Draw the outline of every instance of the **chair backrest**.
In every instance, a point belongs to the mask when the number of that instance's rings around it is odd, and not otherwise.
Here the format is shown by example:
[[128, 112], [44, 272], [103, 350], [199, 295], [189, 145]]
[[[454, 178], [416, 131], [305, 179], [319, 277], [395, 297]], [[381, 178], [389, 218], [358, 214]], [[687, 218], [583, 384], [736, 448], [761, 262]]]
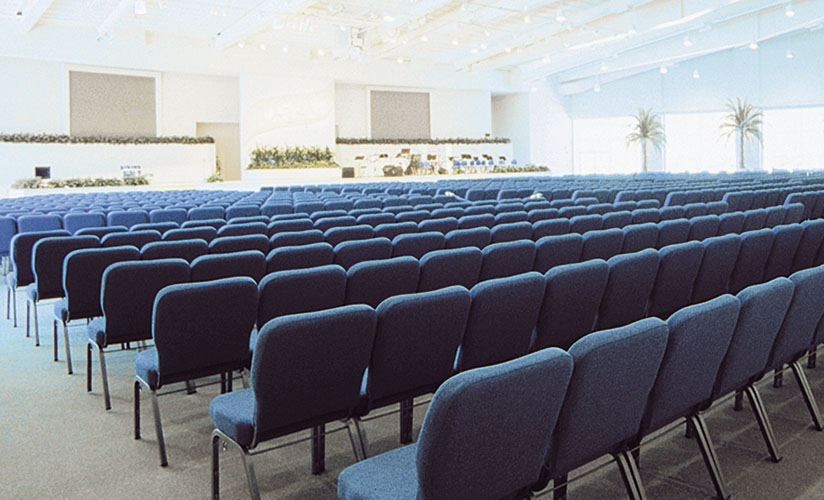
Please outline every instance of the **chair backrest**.
[[267, 273], [284, 270], [308, 268], [319, 266], [332, 264], [334, 257], [334, 251], [332, 246], [324, 242], [301, 245], [280, 247], [272, 249], [267, 255], [266, 259], [267, 265]]
[[466, 247], [446, 250], [436, 250], [428, 253], [420, 259], [420, 272], [417, 292], [423, 292], [435, 290], [455, 285], [471, 288], [478, 282], [483, 256], [482, 252], [478, 249], [473, 247]]
[[33, 246], [41, 239], [52, 237], [67, 237], [71, 234], [66, 230], [58, 230], [24, 233], [17, 233], [11, 240], [11, 246], [10, 259], [15, 276], [15, 286], [24, 286], [34, 282], [34, 275], [32, 265]]
[[760, 377], [766, 366], [775, 340], [793, 296], [794, 286], [792, 281], [786, 278], [777, 278], [769, 282], [748, 287], [737, 294], [741, 307], [733, 336], [718, 373], [710, 400], [714, 400], [735, 390], [741, 389], [755, 378]]
[[161, 239], [164, 241], [175, 241], [197, 239], [202, 239], [208, 243], [218, 236], [216, 229], [210, 226], [201, 226], [199, 227], [192, 227], [177, 229], [173, 229], [163, 233]]
[[771, 206], [766, 209], [766, 219], [763, 227], [773, 228], [777, 226], [782, 225], [786, 216], [786, 208], [782, 206]]
[[133, 246], [139, 249], [148, 243], [161, 240], [161, 233], [154, 230], [136, 230], [138, 231], [119, 232], [111, 233], [104, 236], [100, 239], [100, 246], [105, 247], [111, 247], [128, 245]]
[[799, 247], [804, 232], [803, 227], [799, 224], [794, 224], [790, 225], [783, 225], [777, 226], [772, 229], [774, 236], [772, 247], [766, 263], [762, 280], [767, 281], [780, 276], [789, 276], [792, 271], [793, 259]]
[[251, 250], [255, 250], [265, 255], [269, 252], [269, 240], [264, 234], [250, 234], [248, 235], [218, 237], [209, 242], [208, 248], [208, 252], [213, 254], [230, 253]]
[[743, 233], [741, 237], [741, 245], [736, 263], [731, 276], [729, 288], [731, 293], [737, 293], [748, 286], [762, 282], [766, 265], [773, 244], [774, 234], [770, 229], [761, 229]]
[[267, 224], [260, 222], [250, 222], [246, 223], [227, 224], [218, 229], [217, 234], [218, 237], [238, 236], [249, 235], [267, 235]]
[[816, 267], [799, 271], [788, 277], [794, 284], [793, 296], [772, 349], [768, 366], [780, 370], [784, 364], [797, 360], [813, 343], [817, 327], [824, 313], [824, 267]]
[[208, 282], [175, 284], [161, 289], [154, 302], [152, 332], [158, 359], [158, 387], [166, 383], [181, 381], [234, 370], [245, 367], [249, 361], [249, 338], [254, 325], [257, 302], [257, 284], [249, 277], [233, 277]]
[[444, 235], [438, 232], [426, 232], [422, 233], [418, 233], [402, 234], [395, 237], [392, 241], [392, 257], [409, 256], [419, 259], [427, 253], [431, 251], [443, 249], [445, 244]]
[[533, 224], [533, 239], [536, 240], [548, 236], [564, 235], [570, 233], [570, 224], [569, 219], [563, 218], [559, 218], [557, 219], [541, 220]]
[[223, 207], [213, 206], [208, 207], [201, 207], [188, 209], [187, 220], [197, 220], [220, 219], [225, 219], [225, 211]]
[[660, 214], [659, 221], [671, 220], [676, 219], [685, 218], [686, 212], [685, 208], [682, 206], [666, 206], [660, 209]]
[[354, 265], [347, 270], [345, 304], [366, 304], [376, 308], [384, 300], [395, 295], [414, 293], [417, 289], [420, 266], [417, 259], [407, 256], [382, 260], [361, 262]]
[[729, 292], [729, 281], [736, 264], [741, 245], [741, 237], [736, 234], [727, 234], [727, 235], [710, 238], [700, 242], [704, 249], [702, 260], [693, 286], [691, 302], [696, 303], [703, 302]]
[[639, 208], [632, 211], [632, 218], [631, 220], [632, 224], [649, 223], [647, 222], [655, 223], [659, 222], [659, 210], [656, 208]]
[[719, 216], [720, 220], [719, 226], [717, 231], [717, 235], [720, 236], [727, 234], [740, 234], [743, 230], [745, 216], [743, 212], [728, 212]]
[[11, 240], [17, 232], [16, 220], [13, 217], [4, 215], [0, 217], [0, 256], [10, 256]]
[[492, 228], [490, 233], [492, 238], [492, 243], [497, 243], [521, 240], [527, 240], [531, 238], [533, 230], [532, 225], [527, 222], [524, 221], [520, 222], [516, 222], [499, 224]]
[[657, 251], [652, 249], [647, 249], [640, 252], [615, 256], [608, 260], [609, 270], [609, 276], [599, 310], [596, 322], [596, 329], [612, 328], [636, 321], [643, 317], [646, 310], [647, 302], [654, 284], [659, 264], [659, 255]]
[[549, 451], [547, 464], [551, 477], [558, 477], [605, 454], [615, 451], [637, 434], [645, 406], [666, 348], [668, 327], [661, 319], [648, 318], [620, 328], [601, 331], [585, 336], [570, 347], [569, 353], [573, 357], [574, 368]]
[[491, 232], [489, 228], [483, 227], [468, 229], [459, 229], [451, 231], [445, 235], [445, 248], [450, 249], [468, 247], [474, 247], [482, 249], [491, 243]]
[[610, 212], [603, 215], [602, 229], [607, 229], [614, 228], [621, 229], [630, 224], [631, 222], [631, 211], [622, 210], [614, 212]]
[[699, 241], [711, 237], [716, 236], [720, 222], [719, 216], [715, 215], [702, 215], [690, 219], [691, 228], [688, 236], [688, 240], [695, 241], [695, 240]]
[[187, 213], [186, 209], [180, 208], [167, 208], [165, 209], [157, 209], [149, 211], [149, 218], [151, 223], [173, 222], [180, 225], [187, 221]]
[[101, 238], [105, 235], [120, 232], [125, 232], [129, 230], [124, 226], [109, 226], [107, 227], [92, 227], [84, 228], [77, 230], [76, 235], [92, 235]]
[[697, 241], [690, 241], [685, 243], [667, 246], [659, 251], [660, 261], [654, 285], [651, 292], [647, 315], [666, 319], [674, 312], [690, 304], [693, 287], [701, 265], [704, 252], [704, 247]]
[[129, 246], [106, 248], [91, 248], [76, 250], [69, 253], [63, 261], [63, 291], [66, 298], [68, 315], [67, 320], [96, 317], [102, 315], [101, 304], [101, 284], [103, 275], [108, 266], [118, 262], [139, 260], [139, 252], [135, 247]]
[[392, 223], [381, 224], [374, 227], [374, 236], [379, 237], [385, 237], [391, 240], [399, 234], [411, 233], [415, 233], [419, 230], [415, 222], [408, 221], [410, 222]]
[[359, 262], [371, 260], [389, 259], [392, 255], [392, 244], [387, 238], [371, 238], [364, 240], [344, 241], [334, 247], [334, 263], [346, 269]]
[[160, 290], [169, 285], [188, 282], [190, 275], [190, 266], [184, 259], [161, 259], [159, 260], [117, 262], [108, 266], [102, 276], [100, 298], [101, 308], [105, 319], [106, 331], [105, 342], [101, 343], [101, 347], [113, 343], [149, 339], [152, 335], [152, 310], [155, 298]]
[[470, 229], [480, 227], [492, 228], [495, 224], [495, 220], [493, 215], [486, 213], [488, 214], [466, 215], [458, 219], [459, 229]]
[[530, 240], [519, 240], [510, 242], [490, 244], [483, 249], [483, 259], [479, 281], [525, 273], [532, 270], [535, 261], [536, 247], [535, 243]]
[[243, 276], [251, 278], [257, 282], [264, 276], [266, 267], [265, 256], [260, 250], [244, 250], [232, 252], [201, 255], [192, 261], [190, 281], [195, 282], [208, 281], [232, 277]]
[[379, 213], [375, 214], [365, 214], [357, 217], [357, 224], [366, 224], [375, 227], [382, 224], [391, 224], [395, 223], [396, 219], [394, 215], [389, 213]]
[[191, 263], [195, 258], [208, 253], [208, 245], [206, 241], [201, 239], [190, 239], [192, 240], [168, 241], [157, 241], [148, 243], [143, 246], [140, 251], [142, 260], [164, 259], [171, 258], [181, 258]]
[[273, 249], [290, 246], [296, 246], [321, 243], [324, 242], [324, 234], [320, 231], [315, 229], [289, 232], [275, 233], [269, 240], [269, 248]]
[[359, 225], [339, 227], [333, 227], [326, 230], [324, 234], [324, 241], [334, 246], [345, 241], [354, 241], [370, 239], [374, 236], [375, 232], [371, 226], [363, 224], [365, 225]]
[[785, 206], [787, 209], [784, 222], [785, 224], [794, 223], [799, 223], [804, 220], [804, 216], [805, 208], [803, 204], [799, 203], [786, 203], [785, 201]]
[[710, 301], [681, 309], [668, 318], [669, 334], [665, 353], [647, 404], [640, 432], [642, 436], [682, 417], [687, 417], [701, 409], [701, 405], [710, 397], [719, 368], [730, 343], [740, 311], [740, 302], [733, 295], [725, 294]]
[[252, 217], [257, 216], [261, 213], [259, 207], [251, 205], [235, 205], [237, 206], [232, 206], [226, 209], [225, 215], [227, 220], [242, 217]]
[[300, 269], [274, 272], [268, 274], [259, 281], [259, 304], [256, 318], [259, 328], [272, 319], [289, 314], [303, 313], [343, 306], [346, 289], [346, 272], [338, 265], [326, 265], [307, 269]]
[[283, 220], [279, 220], [269, 223], [267, 227], [267, 233], [270, 237], [277, 233], [284, 232], [302, 231], [314, 229], [314, 226], [312, 222], [309, 218], [299, 218], [301, 219]]
[[390, 297], [377, 307], [378, 326], [368, 372], [367, 391], [370, 408], [380, 407], [434, 391], [439, 385], [453, 374], [455, 356], [466, 326], [471, 301], [469, 292], [462, 287], [456, 286], [434, 291]]
[[766, 211], [763, 209], [753, 209], [745, 212], [745, 217], [742, 231], [751, 231], [764, 228], [766, 220]]
[[17, 221], [17, 233], [42, 232], [62, 229], [62, 220], [60, 216], [56, 215], [26, 215], [18, 217]]
[[129, 231], [153, 230], [158, 231], [161, 235], [170, 230], [179, 229], [179, 224], [170, 221], [168, 222], [161, 222], [149, 223], [137, 224], [131, 227]]
[[[251, 379], [255, 400], [254, 425], [255, 430], [253, 444], [299, 429], [351, 416], [360, 399], [361, 380], [368, 363], [374, 340], [377, 320], [374, 309], [361, 305], [353, 305], [321, 311], [280, 317], [270, 321], [261, 327], [252, 358]], [[295, 365], [294, 360], [307, 360]]]
[[658, 234], [655, 247], [659, 249], [672, 244], [682, 243], [687, 241], [691, 227], [688, 219], [665, 220], [657, 224], [658, 230]]
[[591, 214], [589, 215], [584, 215], [572, 217], [570, 220], [570, 232], [573, 232], [583, 234], [589, 231], [597, 230], [601, 229], [603, 220], [601, 216], [596, 214]]
[[63, 216], [63, 225], [65, 229], [74, 234], [79, 230], [84, 228], [101, 227], [106, 226], [106, 217], [101, 213], [91, 212], [93, 213], [69, 213]]
[[142, 210], [123, 210], [121, 211], [115, 211], [107, 213], [107, 224], [110, 226], [121, 225], [129, 228], [134, 225], [142, 223], [149, 223], [149, 217], [147, 212]]
[[87, 235], [85, 236], [63, 236], [44, 238], [37, 241], [32, 248], [32, 256], [31, 267], [33, 271], [38, 300], [61, 297], [64, 295], [63, 284], [63, 276], [64, 258], [70, 253], [75, 250], [100, 247], [100, 240], [94, 236]]
[[809, 268], [813, 266], [823, 242], [824, 242], [824, 220], [811, 220], [800, 223], [803, 231], [796, 253], [793, 259], [792, 271]]
[[466, 500], [482, 498], [504, 498], [529, 486], [535, 480], [546, 455], [548, 439], [555, 426], [573, 369], [570, 355], [558, 349], [549, 349], [505, 363], [460, 374], [447, 380], [436, 392], [427, 410], [418, 442], [416, 459], [420, 499]]
[[621, 229], [614, 228], [612, 229], [589, 231], [583, 235], [583, 245], [580, 260], [583, 261], [594, 259], [608, 259], [622, 252], [622, 247], [624, 239], [624, 234]]
[[445, 235], [445, 234], [458, 228], [458, 222], [456, 217], [444, 217], [440, 218], [435, 218], [422, 221], [418, 223], [418, 232], [426, 232], [435, 231]]

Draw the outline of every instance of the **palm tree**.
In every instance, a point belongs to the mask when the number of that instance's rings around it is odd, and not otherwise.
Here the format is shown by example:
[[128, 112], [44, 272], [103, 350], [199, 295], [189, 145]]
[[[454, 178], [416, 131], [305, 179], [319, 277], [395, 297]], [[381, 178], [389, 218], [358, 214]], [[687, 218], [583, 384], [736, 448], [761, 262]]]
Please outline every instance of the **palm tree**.
[[761, 110], [737, 97], [736, 100], [731, 99], [727, 102], [726, 106], [730, 113], [724, 117], [724, 120], [721, 125], [721, 129], [730, 129], [724, 134], [727, 138], [737, 133], [739, 141], [739, 169], [745, 169], [744, 156], [744, 146], [745, 142], [756, 139], [760, 142], [762, 137], [760, 128], [762, 124], [762, 120], [763, 114]]
[[647, 173], [647, 145], [650, 144], [660, 151], [662, 146], [665, 142], [663, 126], [658, 115], [654, 114], [651, 109], [645, 111], [642, 107], [634, 117], [637, 120], [633, 130], [626, 138], [628, 146], [634, 143], [639, 143], [642, 149], [643, 159], [642, 171]]

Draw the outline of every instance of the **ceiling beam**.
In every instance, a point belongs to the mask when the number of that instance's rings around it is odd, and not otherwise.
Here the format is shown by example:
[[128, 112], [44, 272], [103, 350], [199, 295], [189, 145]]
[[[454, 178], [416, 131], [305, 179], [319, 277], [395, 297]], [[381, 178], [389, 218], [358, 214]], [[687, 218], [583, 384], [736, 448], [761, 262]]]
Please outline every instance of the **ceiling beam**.
[[47, 10], [54, 2], [54, 0], [33, 0], [21, 5], [22, 16], [21, 23], [21, 30], [24, 34], [30, 32], [39, 21]]
[[287, 14], [297, 14], [314, 4], [317, 0], [265, 0], [223, 29], [214, 37], [214, 47], [218, 49], [227, 48], [256, 32], [260, 31], [278, 17]]
[[134, 10], [134, 0], [120, 0], [116, 6], [102, 23], [98, 27], [98, 36], [103, 37], [111, 34], [112, 29], [118, 21], [130, 11]]
[[[421, 9], [416, 17], [417, 19], [426, 18], [426, 22], [421, 26], [400, 32], [394, 43], [384, 41], [373, 32], [369, 32], [370, 43], [365, 52], [369, 58], [378, 58], [386, 56], [393, 50], [403, 46], [404, 42], [408, 43], [419, 39], [423, 36], [433, 33], [441, 28], [465, 19], [470, 14], [462, 8], [460, 3], [449, 0], [438, 0], [424, 4], [425, 9]], [[477, 5], [470, 4], [470, 8], [477, 8]]]

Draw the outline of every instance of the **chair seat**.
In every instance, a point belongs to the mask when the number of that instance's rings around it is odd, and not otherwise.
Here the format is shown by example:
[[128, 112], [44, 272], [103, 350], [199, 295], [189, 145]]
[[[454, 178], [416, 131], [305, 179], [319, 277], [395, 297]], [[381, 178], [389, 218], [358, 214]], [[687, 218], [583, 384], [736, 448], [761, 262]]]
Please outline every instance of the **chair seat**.
[[17, 287], [16, 271], [10, 271], [6, 276], [6, 284], [8, 288], [12, 290]]
[[[87, 326], [87, 330], [90, 341], [91, 340], [99, 347], [103, 348], [107, 346], [106, 339], [106, 324], [105, 317], [99, 317], [92, 320]], [[59, 303], [54, 306], [56, 314]]]
[[59, 320], [66, 322], [68, 321], [69, 313], [67, 300], [64, 298], [57, 301], [54, 305], [54, 317]]
[[214, 398], [210, 405], [210, 415], [216, 427], [240, 445], [246, 447], [250, 446], [254, 437], [254, 423], [255, 397], [252, 389], [246, 389], [220, 395]]
[[135, 358], [135, 364], [136, 376], [148, 384], [152, 390], [160, 389], [158, 367], [158, 358], [156, 349], [152, 348], [139, 353]]
[[37, 287], [35, 283], [33, 283], [26, 286], [24, 291], [27, 298], [27, 300], [35, 301], [38, 299], [37, 292]]
[[416, 500], [418, 496], [418, 488], [416, 463], [417, 445], [413, 444], [408, 446], [390, 451], [370, 458], [366, 461], [358, 462], [342, 471], [338, 478], [338, 500], [381, 500], [389, 498], [396, 500]]

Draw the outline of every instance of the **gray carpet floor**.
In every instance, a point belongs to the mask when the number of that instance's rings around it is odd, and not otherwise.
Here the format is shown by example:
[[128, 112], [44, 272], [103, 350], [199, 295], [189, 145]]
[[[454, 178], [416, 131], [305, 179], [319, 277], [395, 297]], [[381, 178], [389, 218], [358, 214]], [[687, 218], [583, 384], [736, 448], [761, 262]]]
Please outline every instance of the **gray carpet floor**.
[[[142, 402], [142, 440], [134, 441], [132, 429], [132, 388], [134, 351], [116, 352], [107, 357], [113, 409], [105, 412], [97, 363], [94, 359], [94, 391], [85, 391], [85, 321], [69, 326], [75, 374], [67, 375], [61, 334], [60, 362], [52, 361], [51, 302], [39, 306], [41, 347], [34, 348], [34, 338], [25, 338], [25, 310], [21, 293], [18, 304], [18, 328], [12, 328], [11, 321], [0, 321], [0, 499], [201, 499], [209, 497], [211, 464], [209, 402], [220, 391], [217, 385], [199, 387], [195, 395], [180, 393], [159, 398], [170, 466], [160, 468], [149, 399], [145, 395]], [[731, 399], [716, 405], [707, 413], [707, 422], [734, 499], [824, 499], [824, 433], [814, 431], [799, 392], [789, 371], [783, 388], [774, 389], [768, 379], [759, 385], [784, 459], [778, 463], [769, 462], [762, 438], [746, 403], [744, 411], [734, 412]], [[345, 431], [327, 435], [326, 472], [316, 476], [310, 474], [310, 447], [308, 441], [254, 458], [262, 498], [316, 500], [335, 499], [337, 474], [355, 460]], [[711, 499], [714, 493], [696, 444], [685, 437], [683, 424], [642, 446], [641, 474], [650, 499]], [[626, 498], [616, 466], [593, 464], [571, 474], [569, 499], [601, 499]], [[238, 452], [230, 448], [221, 454], [221, 491], [223, 499], [249, 498]], [[371, 454], [397, 448], [398, 416], [392, 415], [365, 423]], [[824, 402], [824, 366], [807, 372], [816, 395]], [[426, 406], [415, 409], [415, 433], [419, 428]], [[275, 442], [284, 442], [309, 435], [307, 431]]]

